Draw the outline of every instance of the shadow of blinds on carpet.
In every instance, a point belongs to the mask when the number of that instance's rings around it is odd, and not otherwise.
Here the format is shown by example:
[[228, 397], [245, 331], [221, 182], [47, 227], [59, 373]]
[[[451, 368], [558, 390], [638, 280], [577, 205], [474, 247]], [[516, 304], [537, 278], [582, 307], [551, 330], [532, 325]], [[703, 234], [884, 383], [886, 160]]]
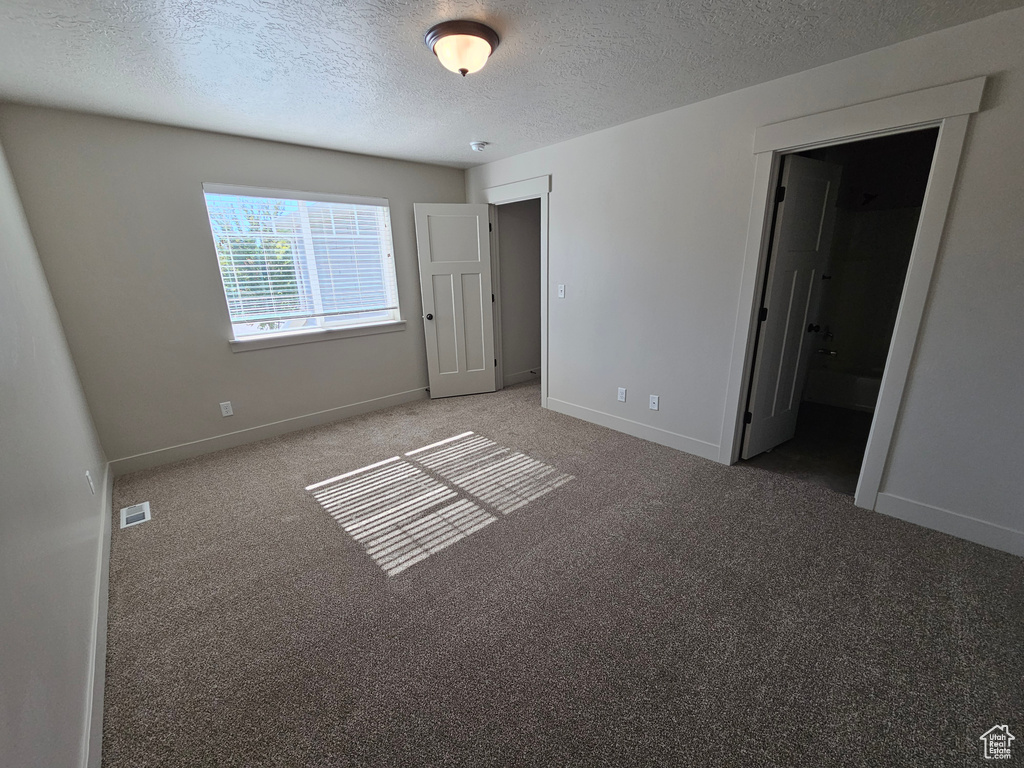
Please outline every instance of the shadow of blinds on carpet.
[[338, 476], [306, 487], [321, 505], [390, 577], [488, 526], [502, 515], [510, 514], [574, 479], [552, 467], [469, 431], [438, 442]]

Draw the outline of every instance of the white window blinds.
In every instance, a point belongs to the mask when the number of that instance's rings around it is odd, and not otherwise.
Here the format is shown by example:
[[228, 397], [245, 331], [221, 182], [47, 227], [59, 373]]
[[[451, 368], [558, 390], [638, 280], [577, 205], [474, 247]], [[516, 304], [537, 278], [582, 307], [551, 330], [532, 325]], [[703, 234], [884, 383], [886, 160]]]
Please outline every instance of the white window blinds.
[[299, 194], [276, 191], [204, 185], [204, 192], [227, 305], [235, 336], [295, 331], [319, 327], [363, 325], [400, 319], [388, 205], [387, 200]]

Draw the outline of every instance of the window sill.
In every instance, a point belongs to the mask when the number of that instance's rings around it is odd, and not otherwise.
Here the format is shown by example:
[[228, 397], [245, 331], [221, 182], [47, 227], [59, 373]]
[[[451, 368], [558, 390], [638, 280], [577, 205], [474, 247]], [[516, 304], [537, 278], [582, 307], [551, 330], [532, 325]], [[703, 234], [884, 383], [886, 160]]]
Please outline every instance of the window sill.
[[337, 339], [394, 332], [405, 330], [406, 322], [399, 320], [369, 325], [328, 329], [319, 328], [274, 335], [266, 335], [229, 341], [230, 349], [236, 353], [276, 347], [287, 346]]

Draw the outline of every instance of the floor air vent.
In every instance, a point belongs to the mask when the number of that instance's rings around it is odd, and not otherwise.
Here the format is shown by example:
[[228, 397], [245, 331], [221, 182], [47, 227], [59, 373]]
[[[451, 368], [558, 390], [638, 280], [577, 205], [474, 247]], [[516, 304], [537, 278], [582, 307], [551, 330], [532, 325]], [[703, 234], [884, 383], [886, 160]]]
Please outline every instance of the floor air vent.
[[151, 519], [150, 503], [148, 501], [120, 509], [121, 523], [120, 528], [124, 528], [140, 524]]

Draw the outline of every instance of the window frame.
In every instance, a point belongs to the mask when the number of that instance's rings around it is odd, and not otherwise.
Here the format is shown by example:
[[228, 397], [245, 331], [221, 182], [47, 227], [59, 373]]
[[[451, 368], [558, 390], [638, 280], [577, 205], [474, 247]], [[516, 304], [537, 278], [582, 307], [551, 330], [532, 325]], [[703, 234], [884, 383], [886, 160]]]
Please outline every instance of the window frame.
[[[237, 352], [335, 339], [400, 331], [405, 330], [406, 322], [402, 317], [397, 275], [397, 258], [395, 253], [390, 201], [386, 198], [300, 191], [275, 188], [204, 182], [202, 186], [204, 205], [220, 281], [221, 293], [228, 316], [229, 344], [233, 352]], [[206, 198], [207, 194], [224, 195], [339, 204], [376, 206], [385, 210], [392, 275], [384, 278], [393, 287], [395, 308], [390, 319], [347, 323], [329, 320], [333, 315], [306, 318], [316, 320], [316, 326], [286, 329], [236, 336], [235, 327], [238, 323], [232, 321], [227, 290], [224, 284], [224, 275], [220, 267], [220, 255], [217, 251], [215, 234]], [[308, 262], [315, 259], [315, 254], [302, 252], [302, 258], [306, 260], [306, 269], [309, 273]]]

